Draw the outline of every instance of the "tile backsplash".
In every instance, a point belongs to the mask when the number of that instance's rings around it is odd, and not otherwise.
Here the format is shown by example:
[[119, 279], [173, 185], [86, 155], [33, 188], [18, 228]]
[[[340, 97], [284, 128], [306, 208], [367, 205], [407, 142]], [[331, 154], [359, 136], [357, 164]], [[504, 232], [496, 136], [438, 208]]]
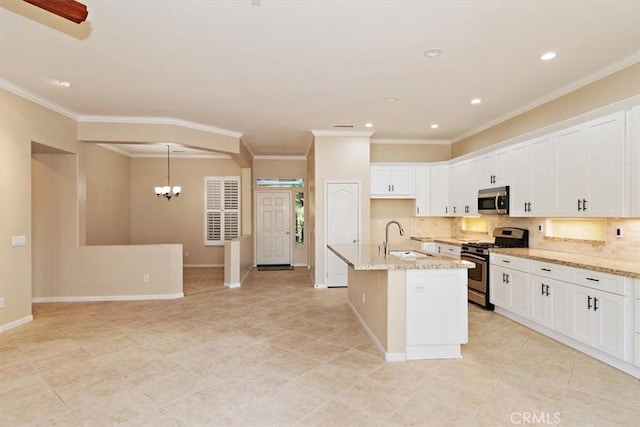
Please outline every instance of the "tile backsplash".
[[[494, 228], [507, 226], [525, 228], [529, 230], [529, 246], [532, 248], [575, 253], [640, 262], [640, 218], [607, 218], [604, 242], [588, 241], [584, 242], [576, 239], [561, 239], [545, 237], [545, 232], [538, 232], [538, 224], [545, 224], [546, 218], [518, 218], [506, 216], [487, 217], [488, 225], [488, 233], [476, 233], [461, 230], [462, 218], [411, 218], [411, 233], [416, 236], [473, 238], [486, 239], [492, 235]], [[616, 228], [622, 229], [622, 237], [616, 237]]]

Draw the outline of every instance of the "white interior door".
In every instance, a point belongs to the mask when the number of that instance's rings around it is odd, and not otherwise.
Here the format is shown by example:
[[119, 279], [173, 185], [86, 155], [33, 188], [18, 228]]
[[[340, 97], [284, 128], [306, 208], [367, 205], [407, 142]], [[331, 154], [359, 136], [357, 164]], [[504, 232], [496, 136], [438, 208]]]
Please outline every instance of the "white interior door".
[[256, 264], [259, 265], [291, 264], [291, 226], [290, 217], [291, 207], [290, 192], [256, 192]]
[[[359, 238], [359, 183], [328, 183], [326, 190], [326, 244], [357, 243]], [[344, 287], [348, 285], [347, 271], [347, 265], [332, 252], [325, 248], [325, 286], [332, 287]]]

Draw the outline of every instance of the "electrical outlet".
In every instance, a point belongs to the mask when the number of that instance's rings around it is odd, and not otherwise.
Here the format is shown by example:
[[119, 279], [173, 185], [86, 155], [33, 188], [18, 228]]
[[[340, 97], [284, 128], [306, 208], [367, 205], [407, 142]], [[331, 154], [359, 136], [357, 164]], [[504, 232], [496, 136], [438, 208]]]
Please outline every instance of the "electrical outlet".
[[4, 297], [0, 297], [0, 308], [4, 308], [5, 304], [5, 300]]
[[190, 255], [190, 254], [187, 250], [185, 253], [185, 257], [189, 257]]
[[538, 224], [538, 232], [544, 232], [544, 228], [543, 224]]
[[143, 278], [143, 281], [146, 282], [150, 282], [150, 276], [149, 274], [145, 274]]
[[616, 237], [618, 238], [622, 238], [623, 236], [622, 228], [616, 228]]

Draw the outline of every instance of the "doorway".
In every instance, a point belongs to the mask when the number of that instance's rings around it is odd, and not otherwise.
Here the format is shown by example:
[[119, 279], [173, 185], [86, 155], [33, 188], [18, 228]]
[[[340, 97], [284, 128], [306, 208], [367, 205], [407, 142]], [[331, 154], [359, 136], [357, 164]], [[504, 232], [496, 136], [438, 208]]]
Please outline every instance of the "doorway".
[[291, 248], [292, 244], [291, 221], [291, 193], [288, 191], [266, 191], [264, 192], [256, 192], [256, 263], [258, 266], [263, 265], [291, 265]]
[[[360, 203], [358, 183], [326, 183], [326, 244], [333, 244], [347, 243], [351, 244], [359, 242], [359, 211]], [[348, 269], [346, 263], [325, 247], [325, 287], [346, 287], [348, 283]]]

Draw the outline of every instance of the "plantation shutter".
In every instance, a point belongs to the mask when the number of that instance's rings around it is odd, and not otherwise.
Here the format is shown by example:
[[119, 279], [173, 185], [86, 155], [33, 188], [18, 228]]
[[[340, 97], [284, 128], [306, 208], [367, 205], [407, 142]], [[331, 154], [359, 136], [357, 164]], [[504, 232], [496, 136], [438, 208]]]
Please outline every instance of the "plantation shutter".
[[240, 177], [227, 177], [205, 176], [205, 245], [223, 245], [225, 240], [229, 240], [240, 236]]

